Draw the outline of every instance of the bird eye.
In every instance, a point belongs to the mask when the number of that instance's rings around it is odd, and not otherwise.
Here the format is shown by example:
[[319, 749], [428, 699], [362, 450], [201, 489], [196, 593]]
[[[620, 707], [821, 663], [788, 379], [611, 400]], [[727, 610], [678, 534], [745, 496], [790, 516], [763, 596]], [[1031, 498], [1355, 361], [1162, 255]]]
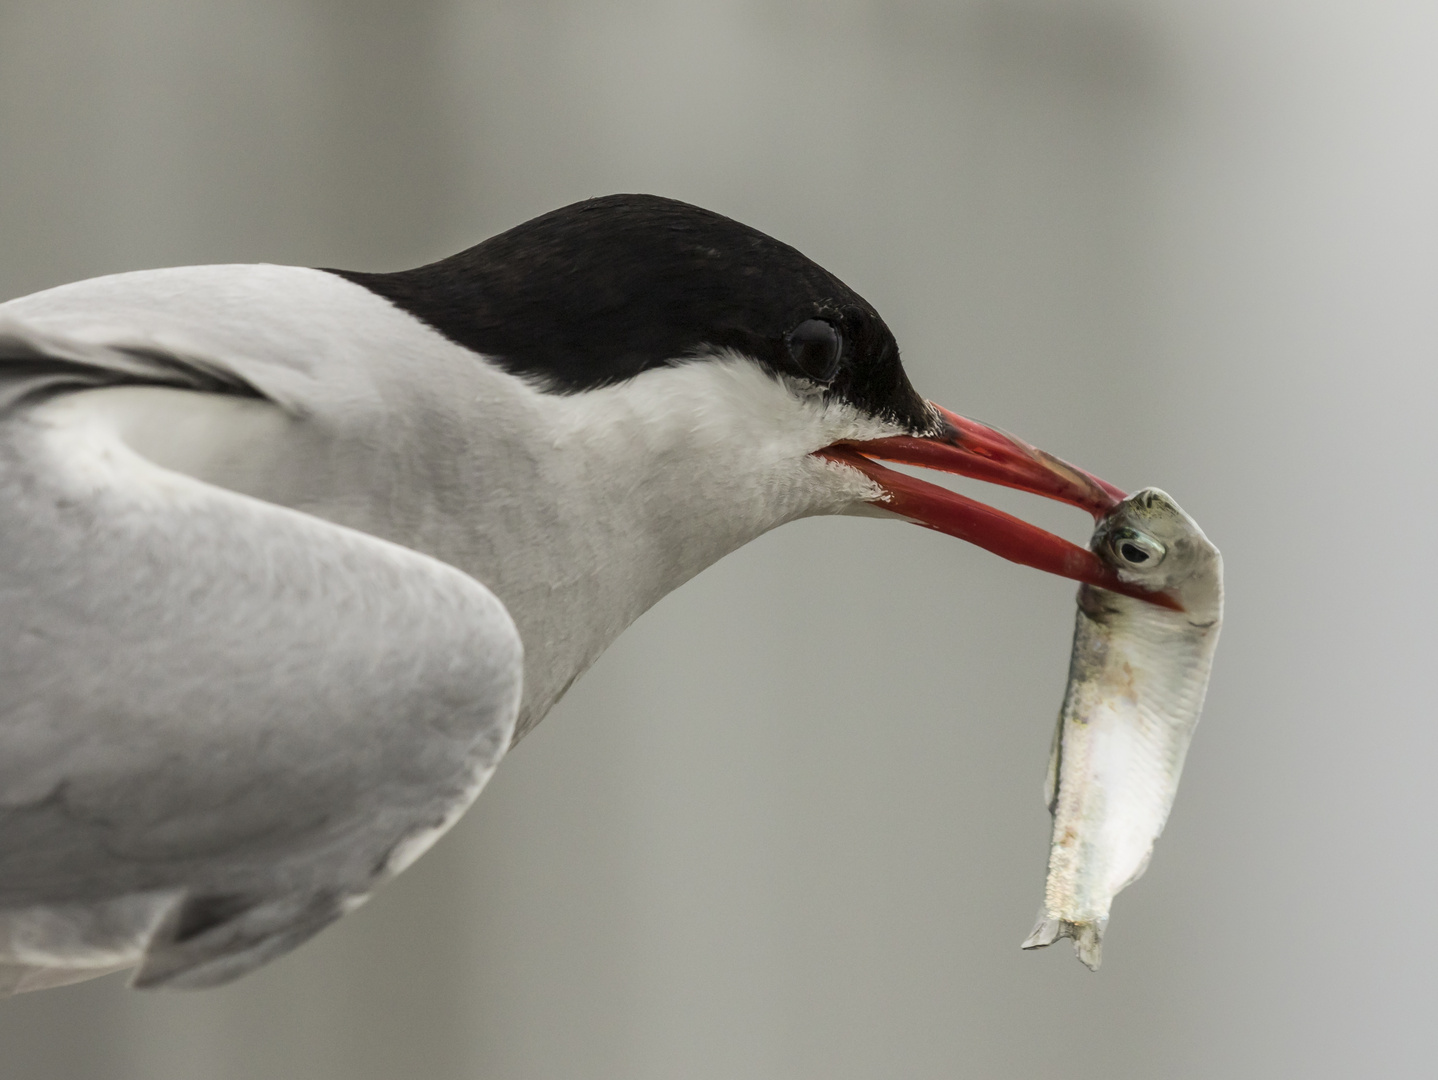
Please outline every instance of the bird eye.
[[829, 384], [836, 376], [842, 353], [842, 339], [836, 327], [828, 321], [820, 319], [808, 319], [799, 324], [788, 334], [788, 347], [791, 357], [798, 368], [807, 378], [822, 384]]
[[1151, 567], [1161, 562], [1167, 552], [1163, 544], [1144, 534], [1132, 529], [1121, 529], [1116, 532], [1111, 543], [1113, 549], [1121, 561], [1133, 566]]

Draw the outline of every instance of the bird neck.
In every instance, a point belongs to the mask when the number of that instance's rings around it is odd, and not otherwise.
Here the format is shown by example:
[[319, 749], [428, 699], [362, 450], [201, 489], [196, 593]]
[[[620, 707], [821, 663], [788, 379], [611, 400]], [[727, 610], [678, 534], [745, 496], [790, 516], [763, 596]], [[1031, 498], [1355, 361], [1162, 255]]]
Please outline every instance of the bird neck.
[[730, 552], [782, 523], [813, 514], [841, 512], [873, 494], [864, 478], [807, 456], [830, 441], [846, 420], [816, 401], [812, 410], [796, 409], [793, 392], [747, 359], [706, 359], [649, 371], [617, 386], [570, 395], [546, 394], [520, 383], [481, 396], [469, 427], [475, 472], [462, 507], [453, 507], [464, 527], [444, 530], [445, 538], [463, 537], [463, 552], [442, 541], [434, 553], [483, 581], [504, 601], [520, 630], [526, 651], [526, 690], [519, 731], [526, 732], [624, 629], [663, 596]]
[[780, 524], [805, 515], [844, 512], [879, 493], [860, 473], [809, 456], [839, 439], [891, 435], [847, 406], [805, 396], [744, 357], [709, 357], [647, 370], [621, 383], [571, 394], [549, 392], [464, 348], [364, 288], [323, 271], [247, 265], [140, 272], [86, 284], [79, 299], [63, 288], [8, 307], [43, 326], [49, 321], [107, 338], [116, 326], [164, 327], [135, 339], [200, 358], [257, 391], [254, 397], [153, 386], [122, 386], [77, 392], [72, 405], [151, 461], [197, 479], [389, 540], [448, 562], [485, 584], [504, 602], [519, 627], [526, 653], [522, 731], [533, 725], [624, 628], [667, 593], [729, 552]]

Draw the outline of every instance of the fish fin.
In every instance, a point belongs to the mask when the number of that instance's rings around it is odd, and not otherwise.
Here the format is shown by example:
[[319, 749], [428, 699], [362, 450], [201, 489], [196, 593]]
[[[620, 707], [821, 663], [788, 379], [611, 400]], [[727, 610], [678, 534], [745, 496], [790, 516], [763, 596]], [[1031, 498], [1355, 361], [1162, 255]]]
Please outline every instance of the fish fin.
[[1046, 911], [1040, 911], [1037, 923], [1030, 935], [1021, 945], [1024, 950], [1048, 946], [1064, 936], [1074, 940], [1075, 955], [1091, 970], [1097, 970], [1101, 962], [1102, 935], [1106, 925], [1107, 919], [1085, 922], [1073, 922], [1059, 918], [1050, 917]]
[[1063, 920], [1050, 918], [1045, 910], [1041, 909], [1038, 915], [1036, 924], [1028, 937], [1022, 943], [1020, 947], [1025, 950], [1043, 947], [1053, 944], [1062, 934]]
[[1129, 886], [1139, 879], [1145, 873], [1149, 866], [1153, 852], [1153, 847], [1152, 843], [1131, 876], [1121, 885], [1119, 891]]
[[1070, 934], [1074, 941], [1075, 954], [1090, 970], [1097, 971], [1101, 963], [1101, 947], [1104, 921], [1067, 924], [1073, 928]]

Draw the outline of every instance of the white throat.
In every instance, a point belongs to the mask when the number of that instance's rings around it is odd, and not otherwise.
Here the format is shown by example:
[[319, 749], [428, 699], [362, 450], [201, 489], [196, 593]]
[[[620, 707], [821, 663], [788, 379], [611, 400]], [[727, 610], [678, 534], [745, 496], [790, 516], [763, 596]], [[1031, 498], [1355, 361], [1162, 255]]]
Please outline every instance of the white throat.
[[499, 518], [513, 529], [491, 583], [510, 607], [523, 635], [543, 633], [544, 666], [565, 674], [563, 686], [536, 686], [527, 704], [541, 714], [619, 633], [660, 598], [730, 552], [777, 526], [804, 516], [850, 512], [880, 494], [877, 486], [857, 472], [810, 456], [813, 451], [845, 438], [869, 438], [894, 433], [842, 406], [830, 405], [766, 374], [751, 360], [733, 356], [651, 370], [619, 386], [566, 397], [544, 396], [539, 406], [549, 435], [536, 453], [533, 495], [549, 521], [547, 530]]

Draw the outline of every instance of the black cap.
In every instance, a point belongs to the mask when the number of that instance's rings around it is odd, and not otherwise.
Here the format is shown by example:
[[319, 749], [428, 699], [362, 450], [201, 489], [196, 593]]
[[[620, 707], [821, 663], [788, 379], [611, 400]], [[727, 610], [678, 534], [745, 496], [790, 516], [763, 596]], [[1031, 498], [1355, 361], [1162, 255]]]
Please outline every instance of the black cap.
[[[511, 373], [533, 377], [541, 389], [570, 394], [622, 382], [648, 369], [733, 351], [752, 358], [773, 373], [816, 381], [865, 412], [897, 422], [918, 434], [936, 422], [902, 370], [897, 343], [877, 312], [848, 286], [795, 249], [732, 219], [682, 202], [649, 195], [613, 195], [577, 203], [542, 215], [449, 258], [415, 269], [391, 273], [332, 271], [377, 293], [457, 343], [493, 359]], [[838, 331], [836, 363], [815, 367], [813, 319], [829, 323]]]

